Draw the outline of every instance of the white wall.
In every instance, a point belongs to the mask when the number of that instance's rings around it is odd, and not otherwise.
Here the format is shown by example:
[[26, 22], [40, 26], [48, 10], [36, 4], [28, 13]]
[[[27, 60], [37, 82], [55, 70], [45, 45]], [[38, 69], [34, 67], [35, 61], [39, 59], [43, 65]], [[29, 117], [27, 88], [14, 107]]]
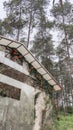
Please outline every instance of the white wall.
[[28, 85], [25, 83], [23, 83], [19, 81], [9, 77], [2, 74], [0, 74], [0, 82], [6, 84], [7, 84], [14, 87], [18, 88], [22, 90], [27, 94], [25, 95], [31, 95], [29, 94], [34, 93], [34, 88], [32, 86]]
[[20, 72], [25, 73], [23, 74], [29, 75], [28, 69], [26, 63], [25, 66], [22, 66], [15, 62], [5, 57], [5, 53], [1, 51], [0, 52], [0, 63], [2, 63], [14, 69], [19, 71]]

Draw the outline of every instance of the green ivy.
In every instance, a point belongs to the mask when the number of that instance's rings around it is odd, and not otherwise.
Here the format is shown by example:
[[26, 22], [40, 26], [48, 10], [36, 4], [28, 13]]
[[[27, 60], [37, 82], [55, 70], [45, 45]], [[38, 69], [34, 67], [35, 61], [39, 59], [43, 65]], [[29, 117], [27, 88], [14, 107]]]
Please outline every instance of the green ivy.
[[30, 64], [29, 65], [29, 69], [30, 75], [32, 75], [36, 78], [35, 83], [36, 81], [36, 86], [40, 86], [39, 87], [43, 89], [41, 90], [44, 90], [48, 95], [49, 93], [51, 98], [53, 95], [53, 86], [49, 84], [48, 83], [43, 77], [42, 75], [41, 77], [41, 73], [40, 75], [35, 68]]
[[3, 89], [0, 89], [0, 96], [6, 97], [7, 95], [7, 91]]

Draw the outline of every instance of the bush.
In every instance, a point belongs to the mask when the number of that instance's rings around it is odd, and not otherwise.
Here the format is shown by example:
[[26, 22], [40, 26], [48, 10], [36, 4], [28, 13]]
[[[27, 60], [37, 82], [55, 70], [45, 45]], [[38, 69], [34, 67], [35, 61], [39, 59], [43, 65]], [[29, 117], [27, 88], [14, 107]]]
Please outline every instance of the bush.
[[68, 106], [67, 108], [66, 106], [66, 112], [70, 114], [72, 114], [73, 112], [73, 107], [72, 106]]

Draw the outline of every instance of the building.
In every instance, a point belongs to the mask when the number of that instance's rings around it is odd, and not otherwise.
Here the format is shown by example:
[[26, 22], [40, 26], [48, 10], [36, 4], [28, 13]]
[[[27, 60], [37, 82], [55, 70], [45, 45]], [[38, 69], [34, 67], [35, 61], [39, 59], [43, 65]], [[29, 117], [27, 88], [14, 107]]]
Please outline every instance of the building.
[[[47, 130], [48, 126], [47, 129], [45, 125], [47, 122], [49, 117], [50, 117], [50, 113], [49, 113], [52, 109], [51, 101], [50, 100], [48, 94], [52, 92], [53, 90], [55, 91], [59, 91], [62, 89], [61, 87], [51, 74], [46, 70], [44, 66], [37, 61], [31, 53], [22, 43], [0, 36], [0, 130], [40, 130], [42, 126], [45, 129], [43, 130]], [[46, 109], [46, 105], [47, 103], [47, 106], [48, 112], [47, 116], [45, 116], [47, 112]], [[48, 106], [47, 102], [48, 102], [49, 99], [49, 103], [50, 107]], [[46, 104], [45, 101], [45, 100], [43, 99], [46, 99]], [[43, 122], [43, 118], [45, 119]]]

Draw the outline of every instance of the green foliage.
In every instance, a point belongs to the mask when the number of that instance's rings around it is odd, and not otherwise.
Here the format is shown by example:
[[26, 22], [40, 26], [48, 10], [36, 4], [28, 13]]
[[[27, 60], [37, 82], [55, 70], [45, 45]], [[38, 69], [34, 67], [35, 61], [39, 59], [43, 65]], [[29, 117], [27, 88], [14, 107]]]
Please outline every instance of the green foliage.
[[53, 95], [53, 86], [52, 86], [49, 84], [48, 83], [37, 71], [30, 63], [29, 65], [29, 69], [30, 75], [34, 76], [35, 86], [36, 88], [37, 86], [42, 90], [43, 90], [48, 94], [50, 94], [51, 99]]
[[54, 49], [52, 40], [52, 36], [49, 32], [52, 27], [53, 27], [53, 23], [47, 20], [46, 16], [45, 15], [43, 11], [40, 15], [40, 21], [38, 26], [38, 30], [36, 36], [34, 37], [32, 49], [31, 50], [35, 55], [41, 62], [46, 68], [48, 70], [51, 72], [53, 67], [52, 56], [53, 58], [54, 53]]
[[66, 112], [70, 114], [72, 114], [73, 113], [73, 109], [72, 106], [68, 106], [67, 108], [66, 106]]
[[[56, 54], [58, 58], [58, 63], [57, 61], [55, 65], [58, 65], [56, 66], [55, 66], [58, 73], [57, 74], [55, 73], [56, 76], [62, 85], [63, 85], [65, 94], [64, 95], [64, 100], [66, 104], [70, 103], [70, 99], [71, 100], [69, 96], [67, 95], [71, 94], [72, 90], [72, 84], [73, 86], [72, 77], [72, 73], [71, 75], [72, 68], [71, 70], [72, 66], [72, 58], [71, 60], [72, 54], [73, 42], [73, 32], [72, 34], [73, 28], [72, 30], [73, 26], [72, 27], [73, 23], [73, 20], [72, 22], [73, 16], [72, 8], [73, 6], [69, 1], [68, 3], [68, 0], [64, 1], [66, 2], [63, 2], [63, 9], [60, 4], [60, 3], [55, 4], [53, 8], [52, 9], [52, 13], [54, 17], [55, 24], [55, 28], [58, 29], [58, 33], [60, 37], [60, 41], [58, 47], [56, 49]], [[59, 42], [59, 37], [58, 40]], [[72, 98], [72, 95], [71, 96]]]
[[66, 18], [66, 15], [68, 17], [71, 12], [71, 10], [72, 6], [70, 2], [66, 1], [64, 2], [63, 3], [63, 9], [60, 4], [60, 3], [55, 4], [52, 10], [51, 10], [53, 14], [55, 17], [56, 19], [57, 17], [59, 21], [60, 19], [60, 21], [57, 22], [61, 22], [60, 18], [62, 18], [63, 14]]
[[3, 24], [5, 28], [5, 29], [10, 36], [11, 34], [14, 35], [12, 34], [16, 35], [16, 36], [19, 40], [19, 36], [21, 32], [22, 29], [23, 31], [23, 28], [26, 24], [27, 19], [26, 21], [24, 17], [24, 11], [23, 13], [24, 7], [24, 5], [23, 0], [14, 0], [16, 1], [12, 0], [11, 1], [5, 2], [4, 3], [4, 7], [6, 11], [7, 17], [4, 19]]
[[7, 91], [4, 89], [0, 89], [0, 96], [6, 97], [7, 95]]
[[[31, 31], [33, 31], [33, 28], [37, 26], [39, 22], [40, 17], [40, 13], [43, 11], [46, 6], [47, 2], [47, 0], [39, 0], [41, 1], [33, 0], [11, 0], [9, 1], [5, 1], [4, 4], [4, 9], [6, 10], [6, 14], [7, 16], [3, 21], [4, 28], [7, 34], [14, 36], [17, 40], [21, 40], [19, 39], [23, 38], [25, 39], [26, 37], [27, 45], [30, 40]], [[26, 29], [27, 29], [27, 33], [26, 33]], [[26, 34], [25, 36], [25, 32]]]
[[73, 115], [68, 115], [66, 116], [60, 115], [60, 120], [59, 121], [55, 120], [55, 122], [56, 130], [73, 130]]

